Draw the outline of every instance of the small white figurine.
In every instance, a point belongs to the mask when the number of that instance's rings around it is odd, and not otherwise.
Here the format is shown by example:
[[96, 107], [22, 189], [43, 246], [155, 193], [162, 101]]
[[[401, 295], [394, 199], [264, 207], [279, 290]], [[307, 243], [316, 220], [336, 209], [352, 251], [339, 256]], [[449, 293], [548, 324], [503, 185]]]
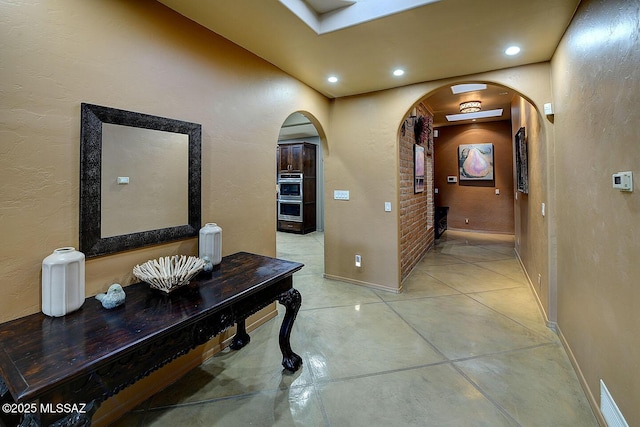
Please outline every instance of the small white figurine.
[[207, 272], [211, 272], [213, 269], [213, 265], [210, 258], [207, 256], [202, 257], [202, 259], [204, 262], [204, 264], [203, 271]]
[[104, 293], [98, 294], [94, 297], [101, 302], [103, 307], [107, 309], [111, 309], [116, 307], [124, 303], [125, 299], [125, 292], [120, 284], [115, 283], [110, 286], [106, 294]]

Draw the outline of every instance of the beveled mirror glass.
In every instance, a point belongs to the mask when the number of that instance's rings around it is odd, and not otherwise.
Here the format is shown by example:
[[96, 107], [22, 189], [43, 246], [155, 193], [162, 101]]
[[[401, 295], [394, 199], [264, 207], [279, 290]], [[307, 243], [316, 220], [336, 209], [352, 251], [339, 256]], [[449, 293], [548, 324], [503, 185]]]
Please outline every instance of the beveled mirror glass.
[[201, 205], [200, 187], [201, 183], [201, 125], [193, 123], [84, 103], [81, 106], [81, 121], [80, 250], [88, 257], [92, 257], [180, 239], [197, 236], [201, 223], [200, 213]]

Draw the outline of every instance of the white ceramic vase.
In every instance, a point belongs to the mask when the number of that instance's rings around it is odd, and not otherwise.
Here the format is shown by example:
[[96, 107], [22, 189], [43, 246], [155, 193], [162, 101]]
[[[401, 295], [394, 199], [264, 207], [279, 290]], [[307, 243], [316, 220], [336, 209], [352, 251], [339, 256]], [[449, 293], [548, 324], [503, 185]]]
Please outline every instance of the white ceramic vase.
[[208, 223], [200, 229], [199, 236], [199, 258], [208, 257], [213, 265], [217, 265], [221, 263], [222, 255], [221, 249], [222, 243], [222, 229], [215, 223]]
[[85, 255], [71, 247], [56, 248], [53, 253], [45, 258], [42, 263], [42, 312], [46, 315], [54, 317], [63, 316], [80, 308], [85, 300]]

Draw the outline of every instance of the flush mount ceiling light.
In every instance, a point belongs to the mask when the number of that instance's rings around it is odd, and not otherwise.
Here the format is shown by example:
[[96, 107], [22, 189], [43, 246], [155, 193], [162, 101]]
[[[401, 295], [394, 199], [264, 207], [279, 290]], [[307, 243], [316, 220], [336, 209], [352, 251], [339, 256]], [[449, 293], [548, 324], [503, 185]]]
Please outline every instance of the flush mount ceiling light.
[[339, 79], [335, 76], [331, 76], [327, 78], [328, 82], [332, 83], [336, 83], [338, 80]]
[[477, 112], [481, 110], [481, 102], [479, 101], [468, 101], [466, 102], [462, 102], [460, 105], [460, 113], [473, 113]]
[[393, 75], [396, 76], [401, 76], [405, 74], [405, 71], [402, 69], [397, 69], [393, 71]]

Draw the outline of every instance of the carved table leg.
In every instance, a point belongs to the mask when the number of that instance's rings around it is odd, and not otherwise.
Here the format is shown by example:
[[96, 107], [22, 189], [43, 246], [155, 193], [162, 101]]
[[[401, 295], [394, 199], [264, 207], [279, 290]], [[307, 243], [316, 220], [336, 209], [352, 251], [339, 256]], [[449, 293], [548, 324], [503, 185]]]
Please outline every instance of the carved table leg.
[[241, 319], [237, 323], [236, 333], [232, 340], [232, 342], [229, 347], [234, 350], [238, 350], [247, 345], [250, 341], [250, 337], [246, 331], [245, 319]]
[[292, 351], [290, 344], [290, 337], [293, 325], [302, 301], [301, 295], [296, 289], [292, 288], [278, 297], [279, 303], [285, 306], [286, 310], [280, 331], [279, 338], [280, 349], [283, 355], [283, 360], [282, 364], [285, 369], [289, 371], [294, 372], [298, 370], [302, 364], [302, 358]]

